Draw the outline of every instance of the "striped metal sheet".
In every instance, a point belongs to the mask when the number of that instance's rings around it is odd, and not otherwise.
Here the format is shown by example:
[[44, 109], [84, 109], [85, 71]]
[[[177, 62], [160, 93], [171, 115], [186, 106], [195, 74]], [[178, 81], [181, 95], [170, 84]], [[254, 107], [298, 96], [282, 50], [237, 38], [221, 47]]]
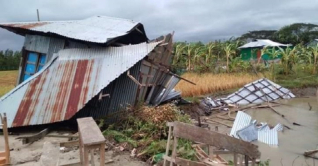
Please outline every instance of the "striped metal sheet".
[[278, 134], [277, 130], [273, 130], [274, 129], [270, 130], [264, 130], [258, 131], [258, 141], [265, 143], [272, 146], [278, 146]]
[[[127, 34], [135, 28], [138, 27], [139, 31], [141, 31], [146, 38], [143, 26], [139, 23], [131, 20], [101, 16], [91, 17], [83, 20], [69, 21], [60, 21], [28, 22], [8, 23], [4, 23], [0, 24], [0, 27], [10, 30], [15, 32], [21, 30], [27, 30], [27, 32], [35, 32], [53, 34], [73, 39], [97, 43], [105, 43], [111, 39], [122, 36]], [[26, 33], [21, 31], [19, 34]]]
[[282, 124], [278, 123], [272, 130], [281, 131], [283, 131], [284, 127]]
[[67, 49], [59, 51], [57, 55], [40, 71], [18, 86], [0, 99], [0, 113], [6, 112], [8, 116], [8, 127], [14, 127], [52, 123], [70, 119], [73, 116], [80, 110], [95, 96], [123, 73], [132, 67], [150, 53], [159, 43], [143, 43], [135, 45], [130, 45], [122, 47], [112, 47], [97, 49]]
[[235, 138], [239, 138], [237, 134], [237, 130], [238, 131], [242, 129], [250, 124], [252, 119], [251, 116], [241, 111], [238, 111], [238, 112], [235, 119], [233, 126], [230, 133], [230, 136], [234, 136]]

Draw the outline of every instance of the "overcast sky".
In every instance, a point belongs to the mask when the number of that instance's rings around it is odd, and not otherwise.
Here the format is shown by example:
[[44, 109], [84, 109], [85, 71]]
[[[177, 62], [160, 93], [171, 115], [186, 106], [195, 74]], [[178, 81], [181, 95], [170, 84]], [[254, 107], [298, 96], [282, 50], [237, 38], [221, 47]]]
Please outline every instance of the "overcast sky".
[[[84, 19], [91, 16], [102, 15], [130, 19], [140, 22], [144, 25], [147, 35], [151, 39], [170, 32], [175, 31], [175, 41], [201, 41], [205, 42], [218, 39], [224, 40], [234, 36], [236, 37], [249, 31], [267, 29], [278, 29], [282, 26], [298, 22], [311, 23], [318, 24], [318, 0], [111, 0], [63, 0], [65, 1], [57, 0], [18, 0], [0, 0], [0, 22], [16, 22], [37, 21], [36, 9], [40, 10], [41, 21], [73, 20], [78, 19]], [[24, 38], [20, 36], [0, 28], [0, 50], [8, 48], [16, 50], [20, 50], [22, 46]]]

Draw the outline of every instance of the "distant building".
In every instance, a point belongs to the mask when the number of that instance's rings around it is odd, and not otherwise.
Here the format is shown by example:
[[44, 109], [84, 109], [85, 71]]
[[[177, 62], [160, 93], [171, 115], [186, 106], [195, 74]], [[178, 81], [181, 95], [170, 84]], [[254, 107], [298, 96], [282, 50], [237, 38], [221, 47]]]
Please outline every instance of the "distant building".
[[318, 39], [315, 39], [310, 42], [305, 45], [308, 47], [316, 47], [318, 44]]
[[[274, 59], [269, 56], [270, 55], [264, 54], [262, 55], [261, 51], [264, 47], [275, 48], [275, 47], [278, 48], [278, 47], [285, 48], [292, 45], [288, 44], [283, 44], [269, 40], [270, 39], [258, 39], [243, 45], [244, 46], [239, 47], [239, 48], [241, 51], [241, 56], [242, 60], [270, 60]], [[279, 58], [280, 58], [280, 56], [276, 57]]]

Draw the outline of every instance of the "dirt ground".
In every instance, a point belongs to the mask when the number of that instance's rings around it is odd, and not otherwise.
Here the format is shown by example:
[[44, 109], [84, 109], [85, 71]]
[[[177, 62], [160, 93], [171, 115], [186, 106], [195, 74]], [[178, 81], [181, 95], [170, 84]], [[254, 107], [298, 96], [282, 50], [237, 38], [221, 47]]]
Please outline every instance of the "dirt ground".
[[[14, 135], [9, 136], [9, 140], [11, 152], [10, 151], [11, 159], [11, 165], [30, 166], [40, 166], [41, 161], [40, 159], [43, 151], [48, 149], [43, 149], [44, 142], [63, 142], [68, 141], [68, 138], [45, 137], [45, 138], [30, 144], [23, 145], [21, 141], [15, 138], [25, 135], [30, 135], [31, 133], [27, 134], [16, 136], [12, 136]], [[107, 166], [122, 166], [126, 165], [135, 166], [140, 166], [147, 165], [146, 163], [138, 160], [138, 159], [130, 157], [130, 152], [126, 151], [120, 152], [116, 152], [113, 150], [106, 150], [105, 155], [105, 162]], [[69, 164], [74, 163], [78, 163], [80, 160], [79, 155], [79, 151], [77, 147], [64, 151], [60, 151], [59, 156], [59, 165]], [[96, 165], [99, 165], [99, 153], [94, 152], [94, 160]], [[0, 139], [0, 150], [4, 150], [4, 144], [3, 137], [1, 134]], [[54, 132], [50, 134], [59, 135]], [[69, 133], [65, 133], [62, 135], [69, 135]]]

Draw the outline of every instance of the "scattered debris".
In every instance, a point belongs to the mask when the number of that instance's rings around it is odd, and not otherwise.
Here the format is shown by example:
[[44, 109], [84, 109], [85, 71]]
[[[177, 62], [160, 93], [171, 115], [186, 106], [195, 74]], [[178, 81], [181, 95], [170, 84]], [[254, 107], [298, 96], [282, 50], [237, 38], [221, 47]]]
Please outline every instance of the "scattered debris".
[[312, 109], [312, 107], [308, 101], [309, 111], [313, 110]]
[[[166, 165], [167, 161], [179, 165], [207, 165], [205, 164], [212, 165], [222, 165], [208, 155], [202, 150], [196, 147], [196, 151], [197, 157], [200, 161], [196, 162], [184, 159], [177, 156], [177, 150], [178, 139], [181, 138], [187, 139], [195, 142], [199, 142], [208, 146], [214, 146], [218, 148], [222, 148], [226, 149], [234, 154], [234, 161], [237, 166], [237, 153], [245, 155], [245, 162], [248, 162], [249, 158], [252, 160], [252, 165], [254, 165], [256, 159], [260, 157], [260, 153], [257, 146], [247, 142], [238, 140], [238, 139], [216, 132], [213, 132], [202, 128], [187, 124], [179, 122], [168, 122], [167, 124], [169, 128], [169, 133], [167, 145], [166, 149], [166, 153], [163, 158], [164, 158], [164, 166]], [[170, 157], [168, 154], [170, 147], [170, 141], [172, 133], [174, 138], [172, 148], [172, 154]], [[215, 154], [212, 151], [211, 154]]]
[[312, 150], [304, 152], [303, 156], [304, 155], [306, 157], [315, 158], [313, 159], [318, 159], [318, 157], [317, 156], [313, 156], [318, 152], [318, 149], [314, 150]]
[[131, 152], [130, 156], [133, 157], [137, 156], [136, 155], [137, 149], [135, 147]]
[[49, 128], [47, 128], [43, 130], [36, 134], [30, 136], [18, 137], [15, 139], [21, 139], [23, 144], [27, 144], [32, 143], [40, 139], [41, 139], [46, 136], [49, 132]]
[[[201, 101], [200, 106], [201, 104], [204, 111], [205, 111], [207, 115], [211, 114], [211, 111], [216, 110], [228, 111], [229, 107], [233, 107], [236, 105], [259, 104], [265, 102], [270, 102], [279, 99], [287, 99], [294, 98], [295, 96], [291, 91], [265, 78], [258, 80], [248, 84], [243, 87], [237, 91], [229, 95], [225, 98], [215, 99], [215, 100], [210, 97], [207, 97]], [[278, 113], [279, 115], [284, 116], [282, 115]]]
[[277, 132], [279, 131], [283, 131], [283, 125], [281, 124], [277, 124], [274, 128], [270, 129], [267, 123], [260, 123], [260, 125], [257, 125], [257, 121], [256, 120], [252, 120], [251, 116], [241, 111], [238, 111], [237, 115], [230, 133], [230, 135], [248, 142], [251, 142], [255, 140], [265, 143], [269, 145], [278, 146], [278, 136]]

